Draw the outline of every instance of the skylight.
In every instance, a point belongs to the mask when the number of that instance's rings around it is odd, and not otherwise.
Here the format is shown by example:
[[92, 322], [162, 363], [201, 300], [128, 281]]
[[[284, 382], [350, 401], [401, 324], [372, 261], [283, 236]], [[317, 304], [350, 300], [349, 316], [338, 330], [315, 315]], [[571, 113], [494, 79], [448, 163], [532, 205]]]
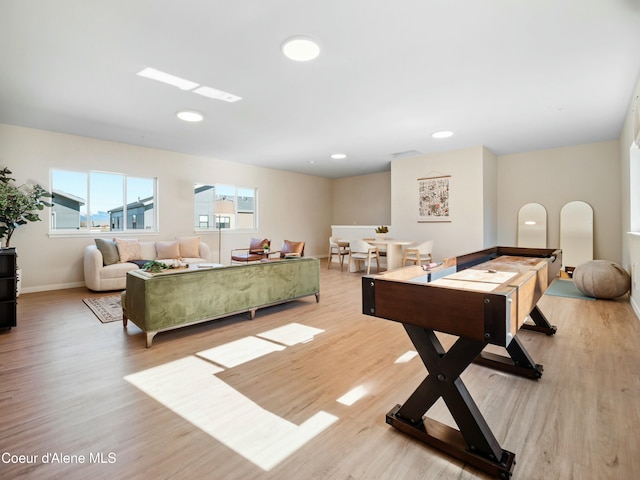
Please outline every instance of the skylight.
[[199, 84], [173, 75], [148, 67], [137, 73], [137, 75], [154, 80], [170, 85], [174, 86], [182, 90], [191, 90], [199, 86]]
[[178, 88], [182, 90], [189, 91], [208, 98], [225, 101], [231, 103], [241, 100], [242, 97], [207, 86], [202, 86], [198, 83], [173, 75], [147, 66], [136, 75], [161, 82]]

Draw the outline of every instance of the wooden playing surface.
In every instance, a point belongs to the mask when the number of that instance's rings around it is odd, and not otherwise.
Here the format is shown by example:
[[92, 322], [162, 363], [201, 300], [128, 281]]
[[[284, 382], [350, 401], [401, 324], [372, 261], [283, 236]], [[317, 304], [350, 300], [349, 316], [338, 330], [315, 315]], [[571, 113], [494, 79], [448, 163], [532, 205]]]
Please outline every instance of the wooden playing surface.
[[432, 285], [454, 288], [462, 290], [467, 290], [489, 292], [493, 291], [501, 285], [517, 275], [517, 272], [509, 272], [490, 270], [467, 269], [433, 281]]
[[467, 269], [451, 274], [439, 279], [432, 281], [431, 285], [472, 291], [491, 292], [495, 290], [503, 284], [511, 285], [511, 283], [518, 274], [542, 268], [546, 265], [546, 261], [535, 257], [523, 257], [506, 255], [495, 258], [489, 261]]

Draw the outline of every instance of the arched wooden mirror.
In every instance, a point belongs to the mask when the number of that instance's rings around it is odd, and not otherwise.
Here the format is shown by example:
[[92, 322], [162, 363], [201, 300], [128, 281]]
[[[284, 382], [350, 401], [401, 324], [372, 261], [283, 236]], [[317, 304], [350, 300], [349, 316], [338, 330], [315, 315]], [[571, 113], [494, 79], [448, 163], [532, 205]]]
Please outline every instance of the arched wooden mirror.
[[529, 203], [522, 206], [519, 211], [518, 216], [517, 246], [529, 248], [547, 248], [547, 212], [544, 206], [538, 203]]
[[568, 272], [570, 268], [593, 259], [593, 210], [591, 206], [585, 202], [581, 201], [572, 201], [563, 206], [560, 215], [560, 246], [562, 250], [563, 264]]

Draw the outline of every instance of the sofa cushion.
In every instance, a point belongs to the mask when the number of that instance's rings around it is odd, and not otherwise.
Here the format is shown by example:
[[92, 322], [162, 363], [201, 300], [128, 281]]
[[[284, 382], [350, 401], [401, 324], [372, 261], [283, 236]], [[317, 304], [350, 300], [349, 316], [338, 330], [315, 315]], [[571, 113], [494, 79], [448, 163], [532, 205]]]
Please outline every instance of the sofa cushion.
[[158, 241], [155, 243], [157, 258], [164, 259], [177, 259], [181, 257], [180, 247], [178, 241]]
[[120, 259], [116, 243], [112, 240], [97, 238], [96, 237], [95, 242], [96, 246], [102, 255], [103, 261], [103, 265], [106, 266], [118, 263]]
[[99, 274], [102, 280], [109, 279], [116, 279], [124, 277], [126, 278], [126, 273], [129, 271], [138, 270], [138, 266], [132, 263], [127, 262], [125, 263], [119, 263], [111, 265], [102, 269]]
[[115, 243], [116, 242], [120, 259], [120, 263], [128, 262], [131, 260], [138, 260], [142, 259], [141, 251], [138, 239], [128, 239], [114, 238]]
[[156, 250], [155, 241], [147, 242], [140, 241], [139, 243], [141, 252], [141, 256], [138, 258], [145, 260], [153, 260], [157, 258], [156, 254]]
[[190, 257], [192, 258], [196, 258], [200, 257], [200, 237], [197, 236], [193, 237], [176, 237], [179, 247], [180, 256], [184, 258]]

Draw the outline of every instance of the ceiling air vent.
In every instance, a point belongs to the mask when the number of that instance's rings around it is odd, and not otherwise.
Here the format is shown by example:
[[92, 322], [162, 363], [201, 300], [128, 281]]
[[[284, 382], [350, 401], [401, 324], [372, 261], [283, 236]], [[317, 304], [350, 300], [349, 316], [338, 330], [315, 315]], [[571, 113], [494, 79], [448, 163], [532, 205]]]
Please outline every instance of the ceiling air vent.
[[422, 155], [422, 152], [420, 152], [416, 150], [408, 150], [406, 151], [405, 151], [393, 153], [391, 155], [393, 159], [413, 157], [413, 156]]

